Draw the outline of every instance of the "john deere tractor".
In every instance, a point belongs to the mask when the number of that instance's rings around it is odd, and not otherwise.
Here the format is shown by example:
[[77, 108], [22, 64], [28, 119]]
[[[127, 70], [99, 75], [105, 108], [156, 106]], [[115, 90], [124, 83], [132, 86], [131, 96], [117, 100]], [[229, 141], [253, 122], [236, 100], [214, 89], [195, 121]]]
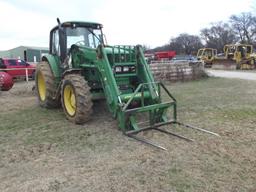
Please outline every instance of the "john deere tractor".
[[[43, 56], [42, 61], [38, 66], [36, 72], [36, 88], [39, 102], [42, 107], [51, 108], [62, 106], [67, 119], [77, 124], [82, 124], [88, 121], [92, 114], [92, 109], [93, 103], [101, 99], [105, 99], [109, 110], [113, 117], [117, 119], [119, 127], [125, 135], [158, 147], [163, 148], [147, 140], [136, 136], [137, 132], [153, 129], [183, 138], [189, 140], [189, 139], [158, 128], [161, 126], [169, 124], [183, 124], [177, 121], [176, 104], [176, 100], [162, 83], [155, 82], [148, 65], [145, 60], [142, 48], [141, 46], [109, 46], [105, 44], [101, 24], [89, 22], [80, 22], [74, 21], [61, 23], [57, 18], [58, 25], [50, 31], [50, 41], [49, 54]], [[146, 116], [147, 120], [142, 128], [138, 116]], [[172, 110], [171, 120], [167, 117], [170, 115], [167, 111], [171, 108]], [[162, 93], [166, 94], [167, 101], [163, 101]]]

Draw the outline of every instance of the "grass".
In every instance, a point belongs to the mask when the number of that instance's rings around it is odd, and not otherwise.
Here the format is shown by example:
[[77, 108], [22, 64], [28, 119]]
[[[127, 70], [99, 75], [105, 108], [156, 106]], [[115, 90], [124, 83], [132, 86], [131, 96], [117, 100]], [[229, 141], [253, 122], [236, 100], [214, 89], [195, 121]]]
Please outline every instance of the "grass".
[[[0, 166], [1, 191], [16, 191], [12, 184], [23, 178], [32, 181], [20, 186], [19, 190], [25, 191], [31, 187], [40, 191], [44, 191], [44, 187], [48, 186], [45, 191], [124, 191], [175, 191], [179, 192], [192, 191], [240, 191], [256, 191], [256, 155], [256, 135], [255, 131], [256, 115], [256, 81], [250, 81], [217, 78], [209, 78], [204, 80], [182, 83], [169, 84], [168, 88], [178, 101], [178, 116], [181, 121], [203, 127], [220, 134], [220, 138], [188, 130], [181, 132], [196, 140], [194, 144], [156, 134], [152, 137], [160, 140], [168, 148], [167, 152], [156, 150], [127, 138], [117, 129], [117, 124], [105, 108], [100, 106], [96, 107], [92, 121], [82, 126], [73, 124], [65, 120], [62, 110], [46, 110], [34, 105], [21, 110], [12, 111], [0, 115]], [[23, 172], [28, 165], [39, 174], [40, 182], [32, 179], [32, 173], [18, 175]], [[58, 187], [52, 187], [53, 183], [57, 183]], [[65, 179], [63, 172], [69, 176]], [[59, 164], [58, 159], [63, 159]]]
[[[198, 191], [202, 188], [206, 191], [252, 191], [256, 190], [256, 186], [253, 182], [255, 169], [251, 167], [253, 161], [255, 164], [255, 158], [251, 158], [256, 151], [253, 147], [256, 143], [255, 125], [256, 113], [256, 81], [232, 80], [217, 78], [202, 81], [191, 82], [183, 84], [179, 83], [171, 87], [179, 103], [179, 117], [183, 120], [191, 123], [200, 125], [221, 134], [221, 141], [208, 141], [209, 143], [202, 142], [205, 148], [200, 155], [201, 165], [200, 177], [196, 177], [196, 173], [193, 171], [191, 177], [188, 177], [189, 173], [182, 173], [189, 165], [186, 163], [177, 163], [181, 166], [174, 169], [183, 170], [179, 175], [181, 177], [172, 180], [176, 182], [172, 184], [177, 186], [177, 191]], [[202, 172], [207, 179], [208, 183], [201, 182], [205, 179], [200, 179]], [[230, 187], [222, 188], [229, 182]], [[173, 173], [172, 168], [169, 172]]]

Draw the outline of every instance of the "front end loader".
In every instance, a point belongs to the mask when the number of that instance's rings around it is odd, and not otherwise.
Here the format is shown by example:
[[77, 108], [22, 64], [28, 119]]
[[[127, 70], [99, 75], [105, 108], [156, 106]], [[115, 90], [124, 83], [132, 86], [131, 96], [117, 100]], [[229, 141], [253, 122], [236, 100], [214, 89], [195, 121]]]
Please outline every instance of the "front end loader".
[[164, 148], [153, 142], [137, 136], [137, 133], [153, 129], [191, 141], [192, 140], [165, 130], [159, 127], [169, 124], [177, 124], [181, 126], [192, 128], [212, 134], [217, 135], [215, 133], [202, 129], [190, 126], [177, 121], [177, 103], [175, 99], [162, 82], [155, 82], [149, 67], [144, 57], [143, 51], [141, 46], [109, 46], [105, 44], [102, 31], [102, 25], [98, 23], [86, 22], [78, 22], [74, 21], [61, 23], [57, 18], [58, 25], [51, 30], [50, 35], [50, 52], [42, 57], [42, 62], [37, 66], [36, 77], [36, 88], [39, 102], [42, 107], [51, 108], [62, 106], [67, 119], [77, 124], [82, 124], [87, 122], [91, 118], [93, 102], [101, 99], [105, 99], [109, 110], [113, 117], [118, 120], [118, 125], [124, 134], [135, 139], [162, 149]]

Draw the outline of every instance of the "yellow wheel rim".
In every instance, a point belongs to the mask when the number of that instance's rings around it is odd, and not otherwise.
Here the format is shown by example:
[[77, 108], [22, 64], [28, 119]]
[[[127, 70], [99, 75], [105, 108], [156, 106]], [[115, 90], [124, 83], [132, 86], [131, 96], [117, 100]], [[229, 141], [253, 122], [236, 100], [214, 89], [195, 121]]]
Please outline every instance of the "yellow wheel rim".
[[38, 88], [39, 96], [42, 102], [43, 101], [46, 99], [46, 85], [43, 75], [41, 71], [39, 71], [38, 74], [37, 86]]
[[73, 116], [75, 114], [76, 110], [76, 99], [75, 94], [73, 89], [70, 85], [66, 85], [64, 89], [64, 105], [67, 112], [70, 116]]

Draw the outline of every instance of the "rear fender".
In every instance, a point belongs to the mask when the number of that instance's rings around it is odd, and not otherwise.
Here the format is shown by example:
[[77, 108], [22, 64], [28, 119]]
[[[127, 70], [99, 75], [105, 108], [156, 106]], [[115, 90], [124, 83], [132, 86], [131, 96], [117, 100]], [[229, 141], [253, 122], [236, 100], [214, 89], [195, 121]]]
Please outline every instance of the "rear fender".
[[48, 62], [55, 78], [58, 79], [62, 78], [61, 77], [61, 72], [59, 67], [60, 65], [60, 61], [58, 57], [56, 56], [50, 55], [52, 54], [49, 54], [45, 55], [42, 57], [42, 61], [44, 61]]
[[59, 65], [60, 67], [60, 59], [56, 56], [49, 54], [42, 56], [42, 61], [48, 62], [50, 66], [52, 72], [55, 78], [56, 93], [54, 97], [55, 98], [60, 97], [61, 80], [61, 71]]

